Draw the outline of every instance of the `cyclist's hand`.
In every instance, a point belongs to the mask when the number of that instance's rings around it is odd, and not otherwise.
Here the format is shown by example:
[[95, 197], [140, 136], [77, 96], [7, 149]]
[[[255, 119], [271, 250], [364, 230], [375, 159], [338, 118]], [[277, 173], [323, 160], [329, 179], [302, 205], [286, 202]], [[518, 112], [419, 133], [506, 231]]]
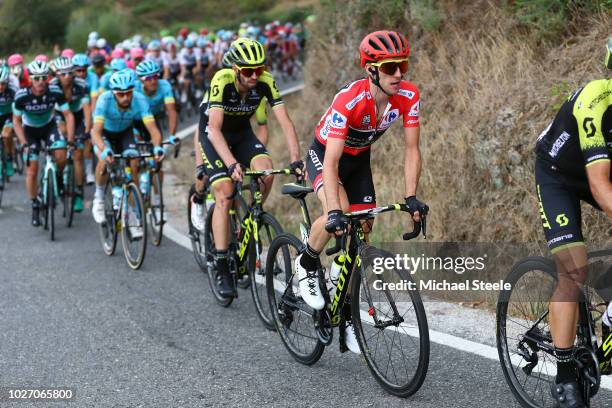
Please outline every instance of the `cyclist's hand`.
[[171, 135], [170, 137], [169, 135], [168, 142], [171, 143], [172, 145], [176, 145], [180, 144], [180, 139], [173, 135]]
[[238, 181], [241, 182], [243, 178], [242, 166], [237, 162], [234, 163], [228, 167], [228, 174], [234, 181]]
[[114, 160], [113, 153], [112, 149], [111, 149], [107, 147], [107, 148], [104, 149], [100, 155], [100, 160], [102, 160], [109, 164], [112, 164]]
[[161, 146], [156, 146], [153, 148], [153, 152], [156, 158], [157, 163], [158, 162], [161, 162], [163, 159], [165, 155], [165, 149]]
[[196, 179], [198, 180], [202, 180], [204, 177], [206, 173], [205, 169], [206, 167], [206, 165], [202, 164], [203, 165], [198, 165], [196, 168]]
[[422, 217], [427, 215], [429, 208], [426, 204], [420, 201], [415, 196], [405, 197], [406, 206], [407, 204], [410, 215], [411, 214], [415, 222], [420, 222]]
[[348, 220], [342, 211], [339, 209], [328, 211], [327, 221], [325, 225], [325, 230], [329, 233], [335, 233], [336, 236], [341, 236], [348, 227]]
[[289, 165], [291, 172], [297, 176], [297, 180], [301, 182], [304, 178], [304, 163], [302, 160], [298, 160], [293, 162]]

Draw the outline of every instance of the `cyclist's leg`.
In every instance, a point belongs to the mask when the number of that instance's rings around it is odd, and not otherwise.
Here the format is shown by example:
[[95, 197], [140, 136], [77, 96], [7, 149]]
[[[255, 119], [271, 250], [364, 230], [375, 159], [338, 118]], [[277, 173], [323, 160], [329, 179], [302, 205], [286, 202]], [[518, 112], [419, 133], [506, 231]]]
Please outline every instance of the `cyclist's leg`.
[[[272, 161], [268, 152], [264, 146], [255, 135], [250, 127], [248, 129], [241, 133], [239, 138], [240, 142], [231, 149], [238, 162], [243, 163], [248, 163], [248, 167], [254, 170], [259, 170], [272, 169], [273, 167]], [[260, 187], [264, 202], [272, 188], [273, 176], [271, 175], [261, 179]]]
[[557, 383], [576, 381], [576, 364], [573, 357], [577, 321], [579, 316], [578, 305], [581, 295], [582, 285], [586, 279], [587, 254], [581, 230], [580, 193], [575, 188], [573, 181], [551, 170], [549, 166], [538, 160], [536, 164], [536, 188], [539, 201], [541, 219], [548, 245], [553, 255], [557, 269], [558, 280], [549, 304], [549, 322], [557, 359]]
[[4, 149], [6, 156], [6, 171], [7, 176], [11, 177], [14, 173], [13, 164], [13, 158], [15, 154], [15, 146], [13, 142], [12, 127], [12, 123], [10, 117], [10, 113], [6, 115], [0, 116], [1, 134], [2, 143], [4, 144]]
[[73, 160], [75, 172], [75, 182], [77, 189], [77, 194], [81, 194], [84, 181], [84, 174], [83, 153], [85, 137], [85, 130], [84, 117], [82, 112], [74, 114], [75, 126], [75, 148]]

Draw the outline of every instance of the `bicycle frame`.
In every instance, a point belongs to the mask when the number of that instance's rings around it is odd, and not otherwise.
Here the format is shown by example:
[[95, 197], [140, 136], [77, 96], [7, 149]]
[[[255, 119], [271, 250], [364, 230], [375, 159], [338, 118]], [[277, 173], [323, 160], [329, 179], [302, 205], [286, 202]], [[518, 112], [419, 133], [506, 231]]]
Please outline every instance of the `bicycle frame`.
[[47, 189], [48, 181], [48, 175], [50, 171], [55, 181], [53, 184], [54, 189], [53, 190], [54, 198], [59, 198], [59, 193], [57, 179], [57, 166], [51, 149], [47, 149], [45, 157], [45, 165], [43, 171], [41, 175], [41, 183], [43, 202], [46, 203], [48, 202], [48, 193]]

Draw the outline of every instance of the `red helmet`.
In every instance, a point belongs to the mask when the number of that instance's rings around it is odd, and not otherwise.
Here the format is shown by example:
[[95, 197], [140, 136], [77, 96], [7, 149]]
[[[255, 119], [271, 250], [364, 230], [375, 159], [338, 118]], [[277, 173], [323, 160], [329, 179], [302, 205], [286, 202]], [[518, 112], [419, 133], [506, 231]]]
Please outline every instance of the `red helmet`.
[[201, 28], [200, 33], [202, 35], [208, 35], [209, 33], [209, 32], [208, 28]]
[[189, 32], [190, 31], [186, 28], [181, 28], [179, 31], [179, 35], [183, 37], [184, 38], [186, 38]]
[[48, 57], [44, 54], [38, 54], [34, 59], [34, 61], [44, 62], [48, 62]]
[[360, 65], [364, 68], [366, 63], [379, 61], [384, 59], [395, 58], [408, 58], [410, 51], [407, 39], [400, 33], [393, 31], [381, 30], [369, 34], [364, 37], [359, 46], [360, 58]]

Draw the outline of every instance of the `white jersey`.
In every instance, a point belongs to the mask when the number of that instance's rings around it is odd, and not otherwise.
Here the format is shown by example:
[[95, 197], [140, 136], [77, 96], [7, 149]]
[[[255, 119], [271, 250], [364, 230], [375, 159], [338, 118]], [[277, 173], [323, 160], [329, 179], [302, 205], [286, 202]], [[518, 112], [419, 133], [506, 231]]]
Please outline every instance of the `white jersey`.
[[197, 61], [200, 57], [199, 53], [199, 49], [195, 48], [193, 48], [191, 52], [186, 48], [182, 48], [179, 54], [179, 61], [181, 65], [190, 66], [195, 66]]

